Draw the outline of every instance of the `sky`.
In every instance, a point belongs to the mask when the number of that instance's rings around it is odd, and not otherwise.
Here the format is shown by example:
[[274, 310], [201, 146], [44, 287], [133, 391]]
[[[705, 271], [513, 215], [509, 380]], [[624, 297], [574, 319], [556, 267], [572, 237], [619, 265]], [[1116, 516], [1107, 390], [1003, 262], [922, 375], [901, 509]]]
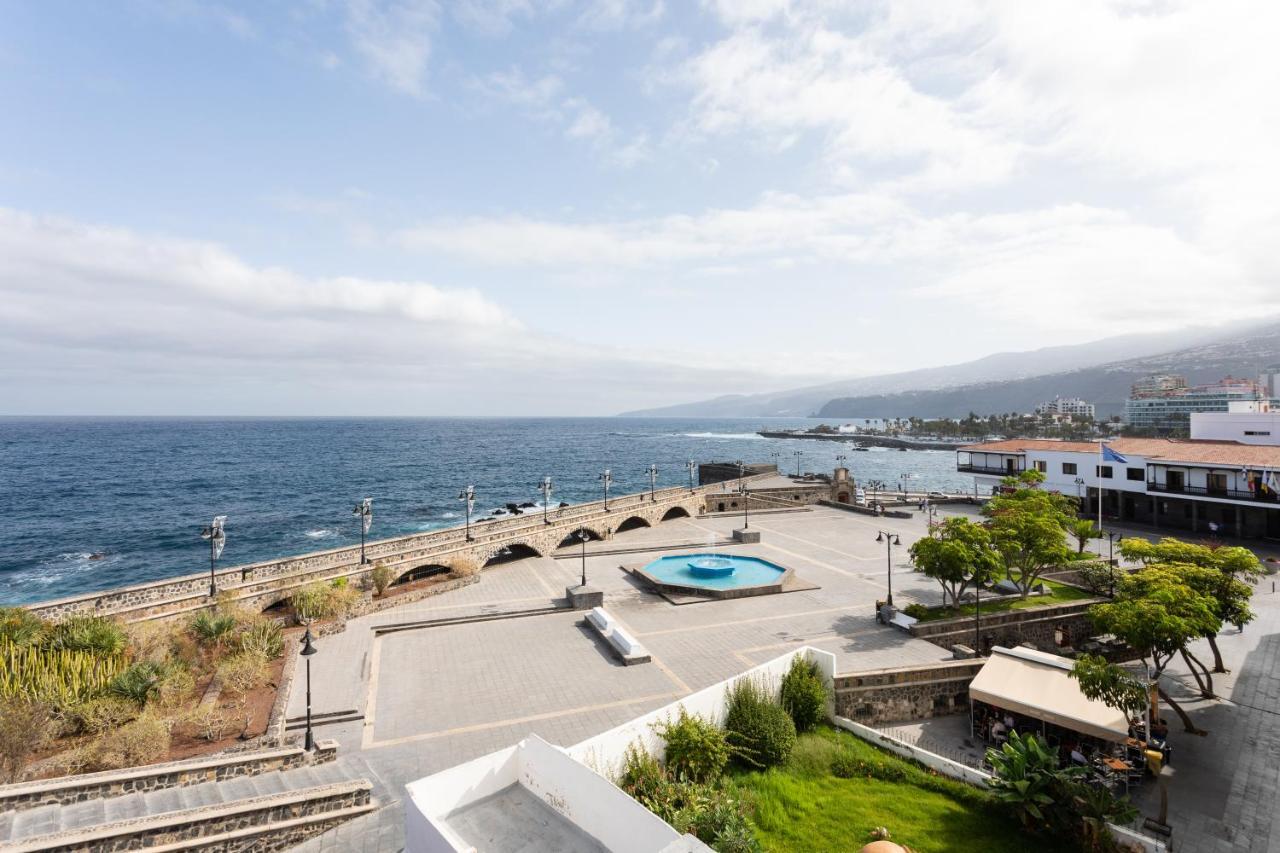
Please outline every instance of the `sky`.
[[257, 0], [253, 2], [0, 0], [0, 414], [594, 415], [926, 366], [1119, 334], [1250, 320], [1280, 311], [1280, 96], [1280, 4], [1268, 2], [909, 2], [750, 0]]

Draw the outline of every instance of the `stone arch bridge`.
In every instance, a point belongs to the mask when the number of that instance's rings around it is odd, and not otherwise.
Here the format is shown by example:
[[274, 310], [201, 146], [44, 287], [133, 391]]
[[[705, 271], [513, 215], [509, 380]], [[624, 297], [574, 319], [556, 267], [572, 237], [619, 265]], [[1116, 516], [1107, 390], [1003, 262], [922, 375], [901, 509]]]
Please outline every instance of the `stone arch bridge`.
[[[470, 559], [482, 567], [507, 555], [550, 555], [577, 531], [585, 529], [592, 539], [607, 539], [620, 530], [656, 525], [669, 518], [702, 515], [708, 495], [723, 491], [721, 483], [690, 488], [671, 488], [610, 498], [607, 510], [602, 500], [552, 510], [545, 522], [540, 512], [510, 517], [481, 519], [471, 525], [471, 539], [467, 540], [463, 526], [365, 543], [366, 565], [361, 565], [358, 545], [217, 570], [215, 575], [219, 592], [228, 593], [245, 607], [261, 610], [276, 604], [307, 584], [344, 578], [362, 584], [374, 564], [381, 563], [396, 572], [397, 579], [423, 566], [446, 565], [458, 558]], [[73, 614], [109, 615], [127, 622], [178, 617], [209, 606], [209, 573], [205, 572], [30, 605], [29, 609], [44, 618], [54, 620]]]

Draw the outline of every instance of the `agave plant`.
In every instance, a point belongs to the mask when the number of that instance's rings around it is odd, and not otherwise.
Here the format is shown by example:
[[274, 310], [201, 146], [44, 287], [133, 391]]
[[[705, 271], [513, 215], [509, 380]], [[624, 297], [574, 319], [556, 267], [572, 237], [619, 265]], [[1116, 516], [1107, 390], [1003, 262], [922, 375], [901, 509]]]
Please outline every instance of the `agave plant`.
[[192, 633], [202, 646], [223, 647], [230, 639], [237, 625], [234, 615], [221, 613], [210, 610], [202, 610], [193, 617], [189, 626]]
[[49, 635], [48, 644], [51, 648], [90, 652], [106, 656], [120, 655], [125, 649], [127, 644], [127, 636], [123, 628], [114, 620], [104, 617], [85, 615], [74, 615], [55, 625]]
[[111, 681], [109, 688], [111, 694], [130, 700], [140, 707], [144, 707], [149, 701], [159, 695], [166, 681], [177, 667], [173, 664], [148, 661], [141, 661], [130, 666]]
[[37, 645], [44, 636], [47, 626], [41, 619], [22, 607], [0, 607], [0, 642], [6, 642], [19, 646]]
[[266, 660], [275, 660], [283, 654], [284, 648], [282, 629], [278, 623], [269, 619], [256, 619], [242, 628], [235, 641], [240, 652], [255, 654]]

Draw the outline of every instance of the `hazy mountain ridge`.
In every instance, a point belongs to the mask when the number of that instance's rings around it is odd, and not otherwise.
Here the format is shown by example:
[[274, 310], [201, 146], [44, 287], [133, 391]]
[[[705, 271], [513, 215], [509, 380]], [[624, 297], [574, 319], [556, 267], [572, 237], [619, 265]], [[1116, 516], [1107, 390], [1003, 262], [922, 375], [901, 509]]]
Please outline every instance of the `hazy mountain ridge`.
[[1280, 361], [1280, 325], [1272, 321], [1268, 327], [1250, 329], [1222, 339], [1174, 350], [1093, 367], [1000, 382], [975, 383], [958, 387], [893, 394], [847, 396], [830, 400], [816, 411], [820, 417], [962, 417], [972, 411], [981, 414], [997, 412], [1029, 412], [1036, 404], [1055, 396], [1080, 397], [1096, 404], [1098, 417], [1121, 413], [1133, 381], [1156, 372], [1184, 374], [1192, 385], [1213, 382], [1227, 375], [1254, 379], [1261, 368]]
[[1082, 344], [1055, 346], [1028, 352], [1002, 352], [960, 364], [854, 378], [775, 392], [740, 395], [725, 395], [707, 400], [622, 413], [628, 416], [701, 416], [714, 417], [809, 416], [838, 400], [851, 398], [885, 401], [923, 392], [974, 387], [1081, 370], [1179, 350], [1191, 343], [1214, 346], [1228, 333], [1219, 328], [1201, 328], [1171, 332], [1124, 335]]

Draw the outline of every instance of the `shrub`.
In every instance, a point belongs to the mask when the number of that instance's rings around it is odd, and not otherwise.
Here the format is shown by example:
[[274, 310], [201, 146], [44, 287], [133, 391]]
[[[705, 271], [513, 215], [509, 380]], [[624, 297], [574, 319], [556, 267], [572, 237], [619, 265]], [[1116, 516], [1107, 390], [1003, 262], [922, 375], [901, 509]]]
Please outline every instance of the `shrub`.
[[901, 611], [906, 615], [916, 619], [924, 619], [930, 615], [930, 609], [924, 605], [917, 602], [908, 605]]
[[23, 607], [0, 607], [0, 643], [8, 643], [19, 646], [36, 645], [44, 638], [47, 626], [41, 619]]
[[187, 715], [186, 721], [194, 727], [198, 736], [212, 742], [219, 740], [231, 732], [235, 718], [214, 704], [210, 703], [197, 708]]
[[1072, 567], [1079, 580], [1080, 585], [1096, 595], [1109, 595], [1114, 587], [1117, 577], [1124, 577], [1124, 572], [1115, 570], [1105, 562], [1095, 561], [1083, 561]]
[[202, 647], [219, 652], [229, 643], [237, 626], [237, 621], [234, 615], [219, 612], [212, 610], [202, 610], [193, 617], [189, 624], [189, 630]]
[[656, 726], [656, 732], [666, 741], [665, 756], [667, 770], [675, 779], [697, 782], [709, 782], [718, 779], [733, 753], [724, 731], [701, 717], [688, 715], [682, 706], [676, 722], [667, 721]]
[[465, 556], [458, 556], [449, 561], [449, 568], [452, 575], [459, 578], [472, 576], [476, 574], [480, 571], [480, 567], [476, 561], [469, 557]]
[[642, 748], [632, 744], [626, 749], [623, 772], [618, 784], [625, 791], [652, 811], [658, 811], [650, 804], [662, 799], [664, 789], [669, 783], [666, 772], [659, 761]]
[[303, 587], [295, 592], [290, 599], [298, 618], [304, 622], [316, 619], [333, 619], [345, 615], [360, 597], [359, 591], [345, 584], [335, 585], [316, 582]]
[[167, 665], [144, 660], [132, 665], [113, 680], [109, 688], [111, 694], [134, 702], [137, 707], [142, 708], [158, 690], [161, 680], [167, 673]]
[[672, 825], [680, 833], [690, 833], [719, 850], [748, 852], [757, 850], [743, 814], [749, 805], [718, 784], [675, 781], [656, 759], [634, 745], [627, 749], [620, 787], [652, 812]]
[[32, 756], [43, 747], [54, 737], [57, 727], [46, 704], [25, 699], [0, 699], [0, 782], [15, 782], [20, 780]]
[[764, 686], [749, 678], [741, 678], [730, 689], [725, 725], [737, 757], [748, 765], [760, 768], [775, 766], [785, 763], [793, 748], [796, 740], [795, 726], [789, 714], [776, 703]]
[[186, 668], [176, 663], [171, 663], [155, 687], [149, 706], [162, 713], [170, 714], [177, 711], [189, 702], [195, 687], [195, 679]]
[[902, 782], [908, 777], [907, 771], [901, 764], [885, 759], [866, 759], [858, 757], [848, 750], [842, 750], [836, 753], [831, 765], [831, 774], [839, 778], [865, 778], [891, 782]]
[[70, 735], [83, 734], [99, 734], [127, 723], [138, 715], [138, 705], [129, 699], [114, 695], [103, 695], [68, 707], [59, 714], [60, 725], [63, 733]]
[[168, 724], [157, 715], [144, 714], [128, 724], [104, 733], [94, 745], [92, 763], [97, 768], [103, 770], [118, 769], [152, 763], [160, 760], [167, 754], [170, 743], [170, 730]]
[[56, 624], [50, 633], [48, 643], [51, 648], [95, 653], [104, 656], [119, 655], [126, 649], [127, 637], [123, 628], [115, 621], [105, 617], [76, 615]]
[[829, 692], [821, 672], [815, 662], [796, 656], [781, 683], [781, 705], [792, 718], [797, 732], [808, 731], [825, 718]]
[[239, 652], [259, 654], [264, 660], [274, 660], [282, 657], [284, 649], [283, 632], [281, 626], [273, 620], [259, 617], [245, 624], [237, 635], [235, 644]]
[[255, 652], [240, 652], [224, 660], [218, 670], [218, 677], [222, 684], [223, 689], [241, 698], [263, 685], [267, 678], [267, 658]]
[[394, 579], [394, 572], [388, 567], [378, 562], [373, 568], [370, 573], [370, 579], [377, 595], [382, 596], [390, 585]]

